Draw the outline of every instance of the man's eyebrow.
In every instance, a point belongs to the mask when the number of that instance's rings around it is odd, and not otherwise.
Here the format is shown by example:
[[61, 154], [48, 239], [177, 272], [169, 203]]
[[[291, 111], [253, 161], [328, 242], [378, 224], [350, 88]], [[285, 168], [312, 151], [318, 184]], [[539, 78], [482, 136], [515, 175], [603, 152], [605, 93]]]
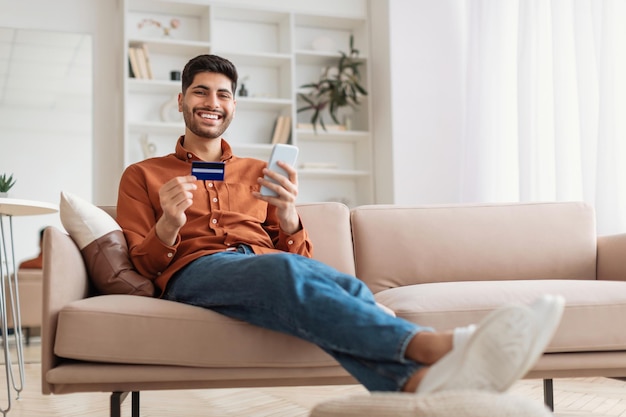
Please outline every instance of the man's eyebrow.
[[[190, 86], [191, 89], [200, 89], [208, 91], [210, 90], [210, 87], [207, 86], [202, 84], [200, 84], [196, 85]], [[228, 88], [220, 88], [216, 90], [219, 92], [225, 92], [231, 94], [232, 94], [232, 91]]]

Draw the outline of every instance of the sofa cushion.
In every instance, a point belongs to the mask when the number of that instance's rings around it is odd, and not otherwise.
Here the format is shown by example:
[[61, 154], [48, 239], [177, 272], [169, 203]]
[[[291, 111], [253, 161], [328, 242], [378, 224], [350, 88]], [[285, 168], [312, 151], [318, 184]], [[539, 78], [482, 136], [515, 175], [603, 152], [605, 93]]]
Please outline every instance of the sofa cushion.
[[60, 357], [88, 361], [119, 363], [176, 365], [198, 367], [339, 367], [335, 360], [315, 345], [291, 336], [264, 329], [227, 317], [206, 309], [162, 299], [124, 295], [103, 295], [76, 301], [65, 306], [59, 313], [54, 353]]
[[380, 205], [356, 207], [351, 212], [357, 274], [375, 293], [388, 288], [431, 282], [564, 279], [594, 279], [596, 272], [596, 247], [595, 216], [592, 208], [585, 203], [540, 203], [409, 207]]
[[154, 296], [155, 288], [152, 282], [135, 271], [129, 258], [126, 240], [120, 227], [113, 218], [101, 209], [84, 200], [79, 197], [67, 192], [61, 192], [60, 215], [63, 226], [78, 246], [85, 262], [90, 278], [97, 290], [103, 294], [129, 294], [145, 296]]
[[391, 308], [398, 316], [419, 324], [443, 330], [478, 322], [483, 317], [496, 307], [512, 302], [530, 303], [542, 294], [560, 294], [566, 299], [566, 307], [560, 324], [546, 352], [626, 351], [626, 332], [614, 330], [616, 317], [626, 317], [626, 282], [620, 281], [574, 280], [520, 280], [518, 281], [482, 281], [420, 284], [382, 291], [376, 294], [377, 301]]

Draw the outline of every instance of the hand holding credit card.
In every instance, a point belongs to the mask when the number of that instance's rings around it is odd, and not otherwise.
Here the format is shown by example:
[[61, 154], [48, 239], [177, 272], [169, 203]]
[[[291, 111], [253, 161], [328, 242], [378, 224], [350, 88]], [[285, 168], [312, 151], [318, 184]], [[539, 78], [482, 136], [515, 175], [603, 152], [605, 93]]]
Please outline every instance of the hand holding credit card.
[[224, 179], [225, 164], [222, 162], [212, 162], [196, 161], [192, 161], [191, 175], [195, 176], [199, 180], [206, 180], [223, 181]]

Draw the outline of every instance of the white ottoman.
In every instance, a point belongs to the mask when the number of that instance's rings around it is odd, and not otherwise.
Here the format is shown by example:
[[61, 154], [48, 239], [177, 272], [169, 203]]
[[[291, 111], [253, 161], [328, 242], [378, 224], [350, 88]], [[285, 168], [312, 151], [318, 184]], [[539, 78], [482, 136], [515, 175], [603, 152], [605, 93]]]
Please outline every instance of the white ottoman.
[[457, 417], [551, 417], [552, 413], [542, 403], [508, 393], [493, 393], [482, 391], [459, 390], [441, 392], [424, 395], [419, 395], [404, 393], [377, 393], [358, 395], [335, 399], [318, 404], [310, 413], [310, 417]]

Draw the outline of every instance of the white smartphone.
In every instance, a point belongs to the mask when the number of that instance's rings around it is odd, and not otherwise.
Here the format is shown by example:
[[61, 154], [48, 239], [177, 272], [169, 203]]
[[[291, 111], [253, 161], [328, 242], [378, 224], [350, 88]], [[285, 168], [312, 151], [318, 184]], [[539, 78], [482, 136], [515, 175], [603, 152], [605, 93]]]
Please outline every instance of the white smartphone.
[[[286, 177], [288, 175], [286, 171], [277, 165], [277, 161], [282, 161], [293, 167], [297, 161], [298, 149], [295, 145], [279, 144], [275, 144], [272, 151], [268, 164], [268, 169], [276, 172]], [[262, 186], [260, 191], [261, 195], [268, 196], [278, 196], [275, 192], [264, 186]], [[271, 182], [275, 183], [277, 182], [267, 176], [264, 178]]]

